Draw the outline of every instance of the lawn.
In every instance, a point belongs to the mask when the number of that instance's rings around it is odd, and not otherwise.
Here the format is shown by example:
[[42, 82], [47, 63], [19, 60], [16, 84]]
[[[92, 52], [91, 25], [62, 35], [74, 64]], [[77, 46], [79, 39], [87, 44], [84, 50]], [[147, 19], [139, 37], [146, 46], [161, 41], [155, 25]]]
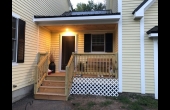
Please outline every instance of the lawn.
[[116, 97], [110, 97], [102, 96], [84, 95], [70, 95], [69, 98], [68, 102], [71, 103], [73, 110], [158, 110], [158, 100], [155, 100], [153, 97], [149, 96], [142, 96], [138, 94], [133, 94], [123, 93]]

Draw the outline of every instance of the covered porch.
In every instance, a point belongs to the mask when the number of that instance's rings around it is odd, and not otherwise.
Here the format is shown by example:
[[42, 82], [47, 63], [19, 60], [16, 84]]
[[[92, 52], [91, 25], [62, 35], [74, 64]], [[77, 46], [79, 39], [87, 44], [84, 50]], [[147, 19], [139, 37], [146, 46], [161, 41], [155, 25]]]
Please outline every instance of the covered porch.
[[[44, 38], [39, 38], [39, 49], [44, 51], [40, 51], [39, 58], [39, 63], [42, 65], [37, 67], [37, 74], [41, 74], [37, 76], [37, 82], [39, 83], [35, 92], [38, 92], [38, 89], [43, 81], [48, 77], [47, 73], [47, 69], [49, 62], [48, 57], [49, 59], [49, 53], [53, 51], [55, 61], [56, 69], [55, 74], [59, 73], [63, 73], [65, 77], [65, 94], [68, 98], [69, 94], [94, 94], [110, 96], [118, 96], [118, 76], [119, 78], [118, 71], [118, 22], [120, 17], [120, 13], [112, 13], [106, 10], [104, 15], [99, 13], [95, 16], [96, 15], [90, 16], [91, 15], [85, 16], [76, 15], [78, 16], [44, 17], [40, 16], [34, 17], [34, 21], [39, 25], [39, 32], [45, 30], [51, 33], [49, 37], [44, 36]], [[99, 85], [103, 85], [107, 88], [111, 88], [110, 89], [115, 92], [111, 94], [109, 89], [103, 91], [106, 91], [109, 93], [104, 94], [99, 91], [95, 90], [93, 91], [98, 91], [94, 93], [90, 91], [87, 91], [88, 87], [100, 88]], [[51, 43], [48, 46], [42, 49], [44, 44], [40, 42], [44, 40]], [[74, 91], [81, 87], [86, 88], [87, 92], [82, 91], [82, 92]], [[43, 52], [48, 52], [44, 54], [40, 54]], [[42, 71], [44, 67], [46, 72]], [[41, 60], [45, 61], [42, 64]], [[43, 76], [41, 72], [45, 73]], [[54, 74], [50, 74], [53, 76], [55, 76]], [[83, 86], [86, 85], [86, 87]]]

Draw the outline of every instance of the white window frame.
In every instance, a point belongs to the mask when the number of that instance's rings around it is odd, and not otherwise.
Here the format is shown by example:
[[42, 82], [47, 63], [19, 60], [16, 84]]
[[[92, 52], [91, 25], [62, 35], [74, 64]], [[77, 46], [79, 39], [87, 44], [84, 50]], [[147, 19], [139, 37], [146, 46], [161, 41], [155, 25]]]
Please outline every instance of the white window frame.
[[17, 62], [17, 53], [18, 39], [18, 23], [20, 16], [13, 12], [12, 13], [12, 17], [16, 18], [16, 33], [15, 34], [16, 38], [15, 51], [15, 61], [12, 61], [12, 66], [14, 66], [18, 65]]
[[[91, 52], [95, 53], [104, 52], [105, 52], [105, 34], [103, 33], [98, 33], [94, 34], [91, 34]], [[93, 51], [92, 48], [92, 39], [93, 35], [98, 35], [99, 34], [103, 34], [104, 36], [104, 51]]]

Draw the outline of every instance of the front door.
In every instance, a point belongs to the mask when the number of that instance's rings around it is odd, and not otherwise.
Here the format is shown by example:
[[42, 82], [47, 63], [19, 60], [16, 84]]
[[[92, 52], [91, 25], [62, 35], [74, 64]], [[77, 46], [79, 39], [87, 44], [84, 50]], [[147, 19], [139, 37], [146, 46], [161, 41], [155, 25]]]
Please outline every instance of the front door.
[[75, 52], [75, 36], [62, 36], [62, 51], [61, 66], [61, 70], [65, 70], [65, 66], [66, 67], [71, 56], [72, 52]]

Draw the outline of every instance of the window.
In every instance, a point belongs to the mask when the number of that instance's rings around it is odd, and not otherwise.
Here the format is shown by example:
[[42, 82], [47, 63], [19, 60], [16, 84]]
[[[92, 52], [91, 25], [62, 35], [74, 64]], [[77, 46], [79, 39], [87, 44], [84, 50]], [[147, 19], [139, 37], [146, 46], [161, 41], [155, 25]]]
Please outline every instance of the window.
[[25, 21], [21, 20], [22, 19], [17, 18], [12, 15], [12, 62], [23, 63], [24, 61], [25, 45], [25, 23], [26, 25]]
[[108, 33], [104, 34], [84, 34], [84, 52], [113, 52], [113, 34], [111, 33]]
[[92, 34], [92, 38], [91, 36], [92, 40], [92, 52], [104, 52], [104, 50], [105, 44], [104, 46], [105, 42], [105, 38], [104, 34]]
[[17, 43], [17, 24], [18, 20], [16, 18], [12, 17], [12, 62], [16, 62], [16, 53], [17, 47], [16, 49], [17, 45], [16, 47]]

